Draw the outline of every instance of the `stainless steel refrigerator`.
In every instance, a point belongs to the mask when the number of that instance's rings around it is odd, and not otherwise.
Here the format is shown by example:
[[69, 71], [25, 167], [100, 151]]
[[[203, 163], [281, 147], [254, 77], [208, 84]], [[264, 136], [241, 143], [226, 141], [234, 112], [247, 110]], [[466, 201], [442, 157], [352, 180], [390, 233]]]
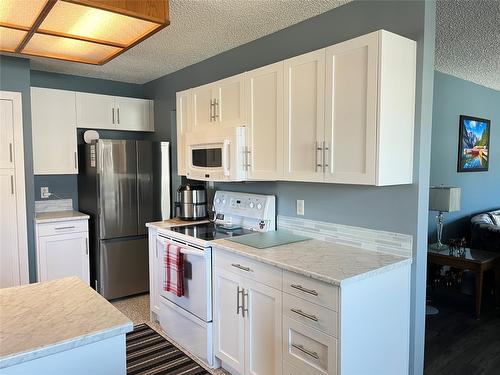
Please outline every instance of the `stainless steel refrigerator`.
[[90, 255], [91, 285], [108, 300], [149, 291], [148, 253], [147, 222], [170, 218], [169, 142], [156, 142], [129, 140], [97, 140], [90, 144], [81, 145], [79, 151], [79, 170], [78, 183], [79, 210], [90, 215]]

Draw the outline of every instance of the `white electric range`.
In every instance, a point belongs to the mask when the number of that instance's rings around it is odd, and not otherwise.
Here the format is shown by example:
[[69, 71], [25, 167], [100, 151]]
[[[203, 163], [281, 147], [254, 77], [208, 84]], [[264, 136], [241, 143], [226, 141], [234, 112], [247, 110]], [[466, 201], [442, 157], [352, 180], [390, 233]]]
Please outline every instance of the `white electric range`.
[[215, 220], [211, 222], [175, 227], [159, 231], [156, 238], [158, 256], [163, 259], [166, 247], [170, 243], [181, 247], [184, 263], [184, 296], [178, 297], [174, 294], [163, 290], [165, 272], [160, 272], [160, 297], [163, 308], [159, 317], [160, 325], [167, 335], [203, 360], [211, 367], [216, 366], [213, 350], [213, 334], [212, 311], [213, 307], [212, 254], [212, 240], [249, 234], [256, 231], [264, 232], [276, 229], [275, 196], [223, 191], [217, 191], [214, 196], [213, 207]]

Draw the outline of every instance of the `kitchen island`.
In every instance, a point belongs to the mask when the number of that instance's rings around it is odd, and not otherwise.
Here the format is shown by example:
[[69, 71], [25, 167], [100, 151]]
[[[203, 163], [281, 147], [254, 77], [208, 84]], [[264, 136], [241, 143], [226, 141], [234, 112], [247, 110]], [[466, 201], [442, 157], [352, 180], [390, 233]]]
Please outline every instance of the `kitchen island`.
[[125, 335], [133, 329], [132, 322], [80, 279], [76, 277], [69, 277], [48, 282], [32, 284], [0, 290], [0, 371], [3, 375], [22, 374], [126, 374], [126, 354]]

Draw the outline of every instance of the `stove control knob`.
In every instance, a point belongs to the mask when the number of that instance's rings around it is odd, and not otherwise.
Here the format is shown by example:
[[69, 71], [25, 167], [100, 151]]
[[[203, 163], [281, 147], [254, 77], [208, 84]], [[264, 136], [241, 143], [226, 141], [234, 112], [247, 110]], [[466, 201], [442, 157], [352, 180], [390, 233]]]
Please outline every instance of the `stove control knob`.
[[216, 201], [217, 204], [220, 204], [221, 201], [220, 198], [217, 198]]
[[250, 202], [249, 205], [249, 206], [252, 210], [255, 206], [254, 202]]
[[260, 203], [257, 204], [257, 209], [260, 210], [262, 209], [262, 204]]
[[222, 201], [223, 205], [227, 204], [226, 203], [226, 201], [224, 198]]

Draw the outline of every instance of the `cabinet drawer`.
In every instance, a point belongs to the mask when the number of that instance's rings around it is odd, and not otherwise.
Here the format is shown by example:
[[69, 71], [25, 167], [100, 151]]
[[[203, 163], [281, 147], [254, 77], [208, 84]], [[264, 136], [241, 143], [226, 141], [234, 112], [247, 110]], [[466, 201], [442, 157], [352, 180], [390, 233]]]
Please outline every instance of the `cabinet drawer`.
[[337, 332], [338, 330], [338, 316], [337, 312], [331, 310], [321, 306], [312, 303], [297, 297], [284, 293], [283, 297], [283, 311], [284, 315], [327, 334], [338, 338]]
[[283, 280], [283, 290], [288, 293], [336, 311], [338, 311], [338, 287], [292, 272], [285, 271]]
[[38, 236], [48, 236], [61, 234], [81, 232], [88, 232], [88, 220], [75, 220], [73, 221], [63, 221], [59, 222], [38, 224]]
[[272, 266], [241, 256], [221, 250], [216, 249], [215, 254], [215, 266], [217, 267], [256, 281], [280, 290], [282, 289], [282, 270]]
[[283, 375], [313, 375], [316, 373], [309, 371], [309, 369], [303, 366], [301, 367], [296, 366], [289, 363], [284, 362], [283, 365]]
[[283, 324], [284, 332], [283, 352], [284, 350], [283, 360], [298, 368], [305, 368], [306, 372], [315, 375], [335, 375], [337, 372], [337, 340], [334, 338], [289, 318], [285, 316]]

